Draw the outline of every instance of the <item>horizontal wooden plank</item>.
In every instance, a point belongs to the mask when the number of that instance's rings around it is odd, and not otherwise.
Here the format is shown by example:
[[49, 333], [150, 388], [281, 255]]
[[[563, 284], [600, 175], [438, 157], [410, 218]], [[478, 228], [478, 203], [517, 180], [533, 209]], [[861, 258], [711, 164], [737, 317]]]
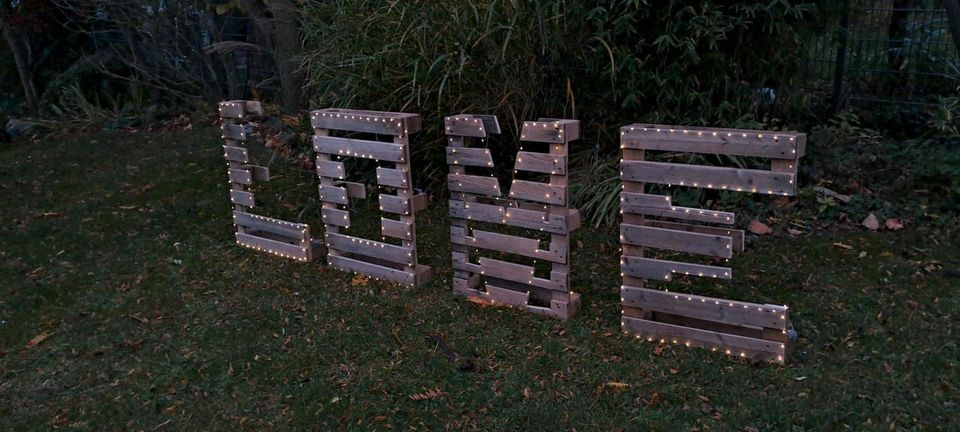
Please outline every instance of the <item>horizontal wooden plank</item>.
[[270, 180], [270, 175], [269, 168], [261, 166], [253, 165], [241, 165], [241, 168], [250, 171], [252, 175], [252, 179], [255, 181], [260, 181], [264, 182]]
[[381, 218], [381, 234], [386, 237], [397, 238], [405, 240], [412, 240], [412, 225], [406, 222], [385, 218]]
[[512, 198], [544, 203], [555, 205], [565, 205], [567, 201], [567, 188], [564, 186], [557, 186], [546, 183], [537, 182], [522, 180], [513, 180], [510, 190], [509, 195]]
[[346, 188], [337, 186], [329, 186], [319, 185], [319, 196], [321, 201], [339, 204], [348, 205], [349, 201]]
[[248, 138], [245, 127], [243, 125], [235, 124], [225, 124], [221, 126], [222, 138], [232, 140], [238, 140], [242, 141]]
[[231, 190], [230, 193], [231, 202], [236, 205], [248, 207], [254, 207], [255, 205], [254, 195], [249, 192], [238, 190]]
[[387, 280], [406, 285], [414, 285], [416, 278], [414, 273], [412, 273], [348, 257], [332, 255], [327, 255], [329, 265], [340, 270], [345, 271], [359, 273], [379, 279]]
[[803, 156], [798, 150], [798, 137], [803, 134], [771, 131], [748, 131], [727, 129], [656, 125], [632, 126], [621, 127], [621, 148], [633, 149], [732, 155], [771, 158], [790, 159]]
[[376, 170], [377, 184], [384, 186], [390, 186], [400, 188], [408, 188], [407, 179], [407, 175], [403, 170], [378, 167]]
[[673, 222], [664, 221], [658, 220], [648, 219], [644, 221], [644, 225], [648, 225], [663, 228], [707, 234], [731, 237], [733, 244], [733, 252], [743, 252], [745, 249], [745, 238], [744, 231], [735, 229]]
[[410, 200], [413, 212], [419, 212], [425, 210], [429, 205], [429, 196], [425, 193], [420, 193], [413, 195]]
[[446, 156], [447, 164], [452, 165], [466, 166], [493, 167], [494, 165], [489, 149], [485, 148], [448, 147], [446, 148]]
[[380, 193], [378, 197], [379, 205], [379, 209], [385, 212], [404, 215], [410, 215], [410, 204], [408, 199], [394, 195], [384, 193]]
[[679, 274], [713, 278], [732, 279], [732, 269], [725, 267], [720, 267], [657, 259], [627, 256], [622, 256], [621, 261], [621, 271], [625, 276], [650, 279], [670, 281], [673, 274]]
[[732, 256], [732, 239], [726, 236], [710, 235], [655, 227], [625, 224], [621, 224], [620, 235], [622, 243], [631, 245], [684, 252], [696, 254], [728, 258]]
[[243, 169], [229, 169], [228, 174], [230, 182], [239, 184], [248, 185], [252, 184], [252, 174], [249, 170]]
[[241, 163], [248, 163], [248, 153], [247, 149], [243, 147], [229, 146], [223, 146], [225, 152], [224, 154], [225, 158], [229, 161]]
[[262, 104], [258, 101], [232, 100], [228, 101], [224, 101], [219, 103], [220, 118], [226, 118], [241, 119], [247, 115], [254, 115], [258, 116], [263, 114]]
[[709, 321], [741, 326], [787, 330], [788, 323], [788, 309], [781, 305], [768, 305], [728, 300], [682, 293], [627, 286], [622, 286], [621, 291], [621, 297], [624, 306], [639, 308], [652, 311], [657, 311]]
[[485, 288], [484, 299], [496, 303], [511, 306], [524, 307], [528, 304], [529, 296], [528, 292], [515, 291], [486, 283]]
[[472, 236], [465, 235], [463, 229], [459, 227], [451, 227], [451, 243], [463, 245], [473, 248], [491, 250], [558, 263], [566, 263], [566, 251], [539, 249], [539, 239], [521, 237], [501, 234], [476, 229], [472, 229]]
[[362, 183], [353, 182], [345, 181], [335, 181], [334, 185], [344, 187], [347, 191], [347, 196], [352, 199], [366, 199], [366, 186]]
[[768, 194], [791, 195], [795, 193], [795, 174], [770, 171], [694, 165], [643, 161], [624, 161], [621, 165], [621, 179], [625, 181], [665, 184], [713, 189], [743, 191]]
[[331, 225], [346, 227], [350, 227], [350, 220], [348, 211], [330, 208], [322, 208], [321, 211], [322, 219], [323, 223]]
[[668, 208], [672, 206], [672, 200], [671, 196], [628, 192], [622, 192], [620, 195], [621, 208], [626, 212], [626, 208], [640, 207]]
[[313, 128], [329, 129], [397, 136], [416, 133], [421, 130], [421, 121], [420, 116], [416, 114], [389, 112], [329, 108], [329, 109], [316, 110], [311, 112], [311, 123]]
[[234, 210], [233, 215], [234, 224], [240, 226], [256, 230], [268, 232], [299, 241], [309, 241], [310, 237], [308, 225], [289, 222], [281, 220]]
[[446, 135], [461, 136], [478, 137], [482, 138], [487, 136], [486, 128], [483, 121], [479, 118], [463, 116], [449, 116], [444, 119]]
[[674, 206], [666, 207], [646, 207], [627, 204], [622, 202], [621, 207], [622, 213], [662, 217], [676, 219], [688, 220], [711, 223], [717, 223], [731, 225], [735, 223], [735, 214], [733, 213], [700, 209]]
[[266, 238], [238, 232], [236, 235], [236, 240], [237, 244], [254, 249], [259, 251], [266, 252], [287, 258], [308, 261], [311, 259], [310, 251], [309, 247], [304, 247]]
[[498, 180], [494, 177], [480, 176], [460, 174], [448, 174], [448, 189], [452, 192], [457, 192], [468, 193], [496, 197], [502, 196]]
[[530, 266], [493, 259], [485, 257], [480, 257], [479, 262], [481, 275], [517, 282], [546, 289], [558, 291], [566, 291], [568, 287], [564, 283], [555, 281], [550, 279], [538, 278], [534, 276], [534, 268]]
[[627, 317], [622, 317], [623, 330], [629, 333], [636, 334], [642, 338], [648, 338], [654, 340], [672, 341], [676, 340], [678, 344], [697, 346], [715, 350], [731, 355], [761, 360], [783, 363], [786, 350], [784, 343], [705, 330], [694, 328]]
[[[524, 121], [521, 131], [521, 141], [541, 142], [562, 144], [568, 141], [567, 136], [565, 136], [565, 126], [559, 122], [544, 122]], [[570, 140], [577, 139], [572, 137]]]
[[413, 249], [409, 247], [399, 246], [384, 243], [341, 234], [329, 233], [324, 234], [325, 243], [329, 249], [375, 258], [395, 263], [410, 265], [414, 264]]
[[357, 157], [384, 161], [397, 162], [405, 162], [406, 146], [402, 144], [397, 144], [385, 142], [326, 136], [319, 136], [315, 135], [313, 138], [315, 152], [335, 155]]
[[317, 161], [317, 172], [318, 176], [336, 179], [344, 179], [346, 176], [346, 169], [344, 163], [337, 161]]
[[548, 214], [544, 212], [512, 208], [488, 204], [471, 203], [455, 200], [450, 200], [449, 205], [451, 217], [512, 226], [521, 228], [536, 229], [541, 231], [559, 234], [568, 234], [567, 222], [563, 215], [555, 214]]
[[558, 175], [566, 175], [567, 171], [567, 156], [535, 152], [522, 151], [517, 153], [514, 169], [519, 171], [523, 171], [543, 173]]

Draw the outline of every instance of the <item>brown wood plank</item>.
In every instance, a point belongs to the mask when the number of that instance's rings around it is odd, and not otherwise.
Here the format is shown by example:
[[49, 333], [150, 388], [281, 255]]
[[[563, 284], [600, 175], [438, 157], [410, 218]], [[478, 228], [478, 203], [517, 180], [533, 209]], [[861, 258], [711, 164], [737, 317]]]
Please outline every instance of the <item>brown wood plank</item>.
[[225, 124], [221, 126], [222, 138], [232, 140], [236, 140], [243, 141], [247, 139], [247, 136], [244, 125], [234, 124]]
[[622, 286], [621, 295], [623, 305], [648, 310], [657, 311], [709, 321], [741, 326], [787, 330], [788, 326], [788, 308], [778, 305], [766, 305], [728, 300], [702, 296], [627, 286]]
[[479, 176], [460, 174], [448, 174], [448, 189], [453, 192], [459, 192], [476, 194], [495, 197], [502, 196], [498, 180], [494, 177]]
[[375, 278], [387, 280], [406, 285], [414, 285], [416, 280], [415, 274], [408, 272], [376, 264], [342, 256], [328, 255], [328, 264], [339, 270], [360, 273]]
[[627, 256], [622, 256], [621, 261], [621, 270], [625, 276], [650, 279], [670, 281], [673, 274], [677, 274], [724, 279], [732, 279], [732, 269], [725, 267], [720, 267], [657, 259]]
[[404, 145], [385, 142], [325, 136], [314, 135], [313, 140], [315, 152], [334, 155], [355, 157], [385, 161], [396, 162], [403, 162], [406, 157], [406, 149]]
[[410, 201], [412, 208], [412, 212], [416, 213], [425, 210], [429, 205], [429, 196], [425, 193], [418, 193], [411, 198]]
[[416, 114], [330, 108], [312, 111], [311, 116], [312, 127], [317, 128], [400, 136], [419, 132], [421, 125], [420, 116]]
[[236, 235], [236, 240], [237, 244], [254, 249], [259, 251], [266, 252], [287, 258], [295, 259], [303, 261], [310, 261], [310, 255], [309, 248], [298, 245], [294, 245], [266, 238], [238, 232]]
[[378, 167], [376, 170], [377, 182], [379, 185], [386, 186], [390, 186], [400, 188], [408, 188], [407, 179], [407, 174], [401, 170], [397, 169], [394, 169]]
[[622, 317], [623, 330], [645, 338], [670, 342], [676, 340], [678, 344], [702, 347], [730, 355], [758, 360], [783, 363], [786, 352], [785, 344], [780, 342], [735, 335], [670, 324], [627, 317]]
[[267, 232], [290, 238], [298, 241], [309, 240], [309, 226], [305, 224], [300, 224], [248, 213], [244, 212], [234, 211], [233, 216], [234, 224], [254, 230], [258, 230]]
[[411, 230], [411, 224], [402, 221], [392, 220], [394, 219], [381, 218], [381, 234], [386, 237], [398, 238], [405, 240], [413, 240]]
[[329, 186], [319, 185], [319, 196], [321, 201], [334, 203], [348, 205], [349, 201], [346, 188], [335, 186]]
[[473, 236], [462, 235], [463, 229], [458, 227], [451, 227], [451, 243], [475, 248], [491, 250], [553, 262], [566, 263], [566, 251], [546, 250], [538, 248], [540, 241], [536, 239], [501, 234], [473, 229]]
[[240, 168], [250, 171], [252, 175], [252, 180], [257, 181], [261, 181], [265, 182], [270, 180], [270, 175], [269, 168], [261, 166], [253, 165], [241, 165]]
[[485, 286], [485, 294], [483, 298], [488, 301], [509, 306], [526, 307], [528, 303], [529, 296], [529, 292], [521, 292], [499, 287], [486, 283]]
[[640, 207], [669, 208], [672, 206], [672, 198], [667, 195], [660, 195], [630, 192], [622, 192], [620, 195], [621, 206], [624, 210], [625, 213], [627, 208]]
[[560, 175], [567, 175], [567, 156], [544, 153], [522, 151], [517, 153], [514, 170]]
[[482, 138], [487, 137], [487, 133], [483, 120], [478, 118], [463, 116], [449, 116], [445, 118], [445, 131], [446, 135], [450, 135], [476, 137]]
[[322, 220], [324, 224], [346, 227], [350, 227], [350, 220], [348, 211], [331, 208], [322, 208], [321, 210]]
[[648, 125], [640, 126], [632, 125], [621, 128], [621, 148], [696, 153], [701, 153], [788, 159], [803, 156], [798, 149], [798, 137], [803, 134], [771, 131], [745, 131], [726, 129], [701, 128], [680, 126]]
[[378, 197], [379, 205], [379, 209], [385, 212], [404, 215], [410, 214], [410, 204], [408, 199], [394, 195], [380, 193]]
[[341, 234], [325, 233], [324, 237], [327, 247], [338, 251], [351, 253], [359, 255], [381, 259], [390, 262], [401, 264], [411, 265], [414, 261], [411, 248], [384, 243]]
[[233, 183], [248, 185], [252, 184], [252, 175], [250, 171], [243, 169], [238, 169], [232, 168], [228, 170], [228, 174], [230, 182]]
[[567, 284], [559, 283], [551, 279], [538, 278], [534, 276], [534, 268], [530, 266], [503, 261], [484, 257], [480, 257], [479, 262], [481, 275], [522, 283], [546, 289], [558, 291], [567, 291]]
[[521, 132], [521, 141], [525, 141], [549, 143], [564, 144], [568, 141], [576, 140], [576, 137], [569, 137], [565, 136], [565, 126], [559, 122], [544, 122], [524, 121]]
[[248, 163], [248, 154], [247, 149], [243, 147], [229, 146], [223, 146], [225, 152], [224, 157], [229, 161], [240, 163]]
[[317, 162], [317, 172], [318, 176], [336, 179], [344, 179], [346, 176], [346, 168], [342, 162], [326, 160]]
[[567, 234], [568, 230], [566, 220], [563, 215], [551, 214], [541, 211], [536, 211], [513, 208], [507, 208], [495, 205], [476, 203], [468, 203], [456, 200], [449, 200], [449, 205], [451, 217], [512, 226], [522, 228], [535, 229], [546, 232]]
[[566, 205], [567, 188], [564, 186], [558, 186], [545, 183], [522, 180], [514, 180], [511, 185], [509, 196], [512, 198], [563, 206]]
[[366, 186], [361, 183], [345, 181], [335, 181], [334, 184], [335, 185], [343, 187], [347, 190], [347, 196], [352, 199], [366, 199]]
[[624, 214], [633, 214], [662, 217], [675, 219], [690, 220], [702, 222], [724, 224], [731, 225], [735, 223], [735, 214], [727, 212], [716, 211], [692, 208], [674, 206], [668, 207], [647, 207], [632, 205], [626, 203], [622, 203], [621, 208]]
[[742, 169], [657, 162], [639, 161], [624, 161], [621, 165], [621, 179], [625, 181], [678, 185], [714, 189], [744, 191], [758, 193], [784, 195], [793, 195], [795, 191], [794, 174], [760, 170]]
[[244, 104], [243, 101], [224, 101], [219, 103], [219, 114], [222, 119], [242, 119], [245, 114]]
[[745, 234], [743, 230], [727, 228], [698, 225], [648, 219], [644, 221], [644, 225], [654, 226], [657, 227], [698, 233], [731, 237], [733, 242], [733, 252], [743, 252], [745, 249]]
[[255, 205], [254, 195], [249, 192], [238, 190], [231, 190], [230, 192], [231, 202], [236, 205], [247, 207], [254, 207]]
[[448, 165], [473, 166], [484, 167], [491, 168], [494, 164], [489, 149], [485, 148], [448, 147], [446, 147], [446, 159]]
[[731, 237], [704, 234], [646, 226], [626, 224], [621, 224], [620, 234], [622, 243], [645, 247], [678, 251], [710, 256], [728, 258], [732, 257], [732, 241]]

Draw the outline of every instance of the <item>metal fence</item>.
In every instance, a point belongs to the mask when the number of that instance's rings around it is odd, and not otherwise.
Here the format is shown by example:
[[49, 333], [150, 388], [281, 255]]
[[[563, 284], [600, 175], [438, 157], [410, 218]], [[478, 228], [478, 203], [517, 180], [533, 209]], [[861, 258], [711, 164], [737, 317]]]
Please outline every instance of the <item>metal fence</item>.
[[938, 96], [957, 95], [960, 90], [960, 57], [951, 37], [946, 14], [939, 0], [841, 0], [829, 21], [811, 35], [801, 76], [801, 86], [830, 100], [835, 110], [846, 104], [866, 104], [875, 103], [893, 105], [907, 104], [924, 105], [936, 103]]

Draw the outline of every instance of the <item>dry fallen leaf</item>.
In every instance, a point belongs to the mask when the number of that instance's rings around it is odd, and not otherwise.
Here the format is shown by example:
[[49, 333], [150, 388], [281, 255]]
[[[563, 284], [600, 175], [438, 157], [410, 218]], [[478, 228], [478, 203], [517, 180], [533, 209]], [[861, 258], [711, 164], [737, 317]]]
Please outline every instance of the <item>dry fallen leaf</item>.
[[352, 278], [351, 283], [352, 286], [367, 286], [369, 282], [369, 280], [366, 276], [359, 274], [357, 274]]
[[679, 372], [678, 369], [672, 368], [670, 368], [669, 371], [670, 374], [677, 374]]
[[530, 388], [525, 386], [523, 392], [523, 396], [524, 400], [528, 400], [530, 396]]
[[773, 231], [769, 226], [755, 219], [750, 222], [748, 226], [748, 230], [752, 233], [759, 235], [764, 235], [772, 233]]
[[791, 228], [788, 228], [787, 231], [789, 235], [795, 236], [804, 234], [804, 232], [803, 231]]
[[630, 387], [630, 385], [626, 383], [622, 382], [613, 381], [609, 382], [606, 382], [604, 385], [611, 388], [618, 389], [625, 389]]
[[836, 242], [832, 244], [834, 245], [833, 246], [844, 249], [849, 250], [853, 250], [853, 247], [844, 243]]
[[29, 349], [34, 347], [49, 337], [51, 333], [45, 331], [33, 337], [25, 346], [25, 349]]
[[904, 226], [899, 219], [893, 218], [889, 218], [885, 220], [884, 226], [889, 230], [899, 230], [904, 228]]
[[412, 394], [408, 397], [412, 400], [417, 401], [427, 400], [432, 399], [439, 398], [445, 395], [441, 390], [437, 389], [432, 389], [425, 392]]
[[873, 231], [877, 231], [880, 227], [879, 222], [875, 214], [871, 213], [861, 222], [863, 226]]

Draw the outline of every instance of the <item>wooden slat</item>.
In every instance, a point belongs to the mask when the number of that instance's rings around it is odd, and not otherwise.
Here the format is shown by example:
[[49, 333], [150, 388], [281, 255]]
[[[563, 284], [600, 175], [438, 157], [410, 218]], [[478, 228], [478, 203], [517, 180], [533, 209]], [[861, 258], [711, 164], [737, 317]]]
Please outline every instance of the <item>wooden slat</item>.
[[539, 249], [540, 240], [535, 239], [501, 234], [474, 229], [471, 237], [463, 234], [464, 230], [459, 227], [451, 227], [451, 243], [475, 248], [491, 250], [513, 254], [553, 262], [566, 263], [566, 254], [559, 251]]
[[783, 363], [786, 350], [784, 344], [779, 342], [722, 333], [628, 317], [622, 317], [623, 330], [643, 337], [648, 337], [659, 340], [670, 341], [677, 340], [679, 344], [688, 344], [712, 349], [714, 348], [729, 355], [749, 357], [753, 359], [773, 361]]
[[325, 233], [324, 238], [328, 248], [336, 250], [379, 259], [400, 264], [412, 265], [414, 261], [412, 254], [412, 248], [400, 246], [339, 234], [329, 233]]
[[476, 203], [467, 203], [456, 200], [450, 200], [449, 205], [451, 217], [460, 218], [498, 224], [504, 224], [516, 227], [534, 229], [552, 233], [564, 234], [568, 232], [566, 220], [563, 215], [553, 214], [548, 214], [544, 212], [512, 208], [508, 209], [502, 206]]
[[511, 185], [509, 195], [511, 198], [520, 199], [556, 205], [566, 205], [566, 187], [560, 186], [556, 186], [546, 183], [537, 182], [522, 180], [514, 180]]
[[732, 279], [732, 269], [725, 267], [719, 267], [656, 259], [627, 256], [622, 256], [621, 261], [621, 270], [625, 276], [631, 277], [670, 281], [673, 274], [677, 274], [726, 279]]
[[252, 175], [252, 180], [257, 181], [261, 181], [265, 182], [270, 180], [270, 175], [269, 168], [261, 166], [253, 165], [241, 165], [241, 168], [250, 171]]
[[309, 249], [298, 245], [294, 245], [266, 238], [238, 232], [236, 235], [237, 244], [255, 249], [256, 250], [270, 253], [288, 258], [306, 261], [310, 260], [310, 253]]
[[279, 235], [300, 241], [309, 240], [309, 226], [305, 224], [298, 224], [267, 217], [252, 214], [244, 212], [234, 211], [233, 216], [234, 224], [244, 227], [267, 232]]
[[233, 204], [247, 207], [254, 207], [255, 205], [254, 195], [249, 192], [238, 190], [231, 190], [230, 193], [231, 201]]
[[688, 220], [711, 223], [718, 223], [731, 225], [735, 223], [735, 214], [732, 213], [692, 208], [672, 206], [670, 207], [647, 207], [632, 205], [626, 203], [622, 203], [621, 208], [624, 213]]
[[779, 330], [787, 330], [788, 322], [788, 310], [785, 306], [734, 301], [716, 298], [636, 287], [624, 286], [620, 288], [624, 306], [657, 311], [704, 320], [740, 326], [745, 326], [757, 328], [769, 328]]
[[366, 188], [364, 184], [355, 182], [343, 181], [337, 181], [333, 183], [338, 186], [344, 187], [347, 191], [347, 196], [352, 199], [366, 199]]
[[448, 147], [446, 147], [446, 156], [447, 164], [452, 165], [486, 167], [493, 167], [494, 165], [489, 149], [485, 148]]
[[252, 184], [252, 175], [250, 171], [243, 169], [235, 169], [231, 168], [228, 172], [229, 179], [231, 183], [234, 183], [248, 185]]
[[313, 139], [315, 152], [335, 155], [356, 157], [394, 162], [403, 162], [405, 159], [405, 145], [384, 142], [315, 135]]
[[478, 137], [482, 138], [487, 136], [486, 129], [484, 123], [480, 118], [476, 118], [463, 116], [449, 116], [445, 118], [445, 134], [448, 135]]
[[413, 212], [419, 212], [425, 210], [429, 205], [429, 196], [425, 193], [420, 193], [413, 195], [410, 200]]
[[247, 139], [247, 136], [244, 125], [234, 124], [225, 124], [221, 126], [222, 138], [227, 139], [234, 140], [238, 140], [242, 141]]
[[501, 192], [498, 180], [494, 177], [479, 176], [460, 174], [448, 174], [448, 189], [453, 192], [460, 192], [476, 194], [495, 197], [501, 196]]
[[226, 118], [241, 119], [246, 115], [263, 115], [262, 104], [258, 101], [230, 100], [232, 101], [224, 101], [219, 103], [220, 118]]
[[329, 129], [397, 136], [416, 133], [420, 131], [420, 116], [415, 114], [343, 109], [325, 109], [311, 111], [311, 125], [315, 128]]
[[322, 208], [321, 211], [322, 219], [323, 223], [336, 226], [349, 227], [350, 223], [349, 212], [342, 210], [330, 208]]
[[415, 274], [401, 270], [342, 256], [328, 255], [328, 261], [330, 265], [341, 270], [360, 273], [369, 276], [381, 279], [389, 280], [400, 284], [411, 285], [415, 284]]
[[386, 237], [398, 238], [405, 240], [412, 240], [411, 224], [406, 222], [394, 220], [393, 219], [381, 218], [381, 234]]
[[379, 185], [386, 186], [390, 186], [400, 188], [404, 188], [408, 187], [406, 180], [406, 174], [402, 170], [378, 167], [376, 170], [377, 182]]
[[530, 285], [546, 289], [560, 291], [567, 291], [566, 285], [549, 279], [538, 278], [534, 276], [534, 267], [483, 257], [479, 258], [480, 272], [482, 275]]
[[349, 200], [346, 188], [335, 186], [327, 186], [319, 185], [319, 196], [321, 201], [347, 205], [349, 204]]
[[561, 175], [566, 175], [567, 161], [567, 156], [544, 153], [522, 151], [517, 153], [515, 166], [515, 170]]
[[747, 156], [788, 159], [803, 156], [798, 150], [797, 137], [802, 134], [770, 131], [747, 131], [655, 125], [638, 126], [633, 125], [621, 128], [621, 148], [634, 149]]
[[223, 146], [225, 153], [224, 155], [227, 160], [240, 163], [248, 163], [248, 154], [247, 149], [243, 147], [229, 146]]
[[620, 234], [622, 242], [626, 244], [659, 249], [664, 249], [690, 253], [728, 258], [732, 256], [732, 241], [731, 237], [704, 234], [653, 227], [627, 224], [621, 224]]
[[626, 213], [626, 208], [639, 207], [671, 208], [672, 204], [672, 200], [670, 196], [630, 192], [621, 192], [620, 197], [621, 206]]
[[521, 307], [526, 307], [529, 299], [529, 293], [511, 290], [486, 283], [485, 286], [486, 291], [483, 297], [486, 300], [505, 305]]
[[410, 207], [409, 200], [399, 196], [380, 193], [378, 198], [380, 210], [385, 212], [404, 215], [408, 215], [410, 212]]
[[732, 190], [781, 195], [792, 195], [795, 191], [794, 175], [789, 173], [782, 173], [769, 171], [693, 165], [642, 161], [624, 161], [621, 165], [621, 179], [627, 181], [676, 185], [715, 189]]
[[346, 170], [345, 166], [342, 162], [325, 160], [327, 161], [317, 161], [317, 172], [318, 176], [336, 179], [344, 179], [346, 176]]
[[[564, 144], [567, 140], [564, 133], [564, 126], [558, 122], [541, 122], [525, 121], [522, 127], [521, 134], [521, 141], [526, 141]], [[572, 137], [570, 140], [577, 139]]]
[[745, 238], [744, 231], [728, 228], [715, 227], [664, 221], [649, 219], [644, 221], [644, 224], [657, 227], [698, 233], [724, 236], [728, 236], [732, 238], [733, 246], [733, 252], [743, 252], [745, 249]]

